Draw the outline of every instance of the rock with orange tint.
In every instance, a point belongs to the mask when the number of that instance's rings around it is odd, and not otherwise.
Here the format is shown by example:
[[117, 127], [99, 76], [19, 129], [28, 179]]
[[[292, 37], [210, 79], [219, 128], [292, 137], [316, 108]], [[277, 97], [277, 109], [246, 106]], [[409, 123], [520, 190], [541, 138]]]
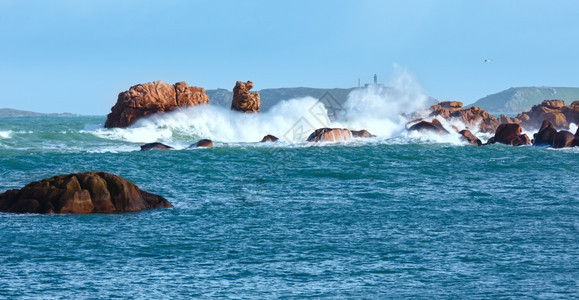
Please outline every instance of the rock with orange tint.
[[565, 106], [565, 102], [562, 100], [544, 100], [541, 104], [533, 106], [530, 111], [521, 113], [515, 118], [519, 120], [521, 125], [528, 130], [539, 128], [544, 120], [549, 120], [556, 129], [568, 129], [570, 123], [575, 123], [579, 122], [579, 101], [575, 101], [570, 106]]
[[516, 146], [527, 145], [531, 145], [531, 140], [526, 134], [522, 134], [522, 127], [518, 124], [502, 124], [498, 126], [494, 136], [486, 143], [488, 144], [501, 143], [503, 144]]
[[182, 108], [209, 103], [209, 98], [206, 94], [204, 88], [191, 87], [185, 82], [181, 82], [171, 85], [162, 81], [156, 81], [133, 86], [127, 91], [119, 93], [116, 104], [112, 107], [105, 123], [105, 128], [112, 128], [117, 127], [124, 128], [129, 126], [139, 119], [146, 116], [161, 112], [169, 112], [178, 108]]
[[233, 97], [232, 101], [231, 110], [239, 111], [246, 113], [259, 113], [261, 104], [259, 92], [249, 92], [253, 87], [253, 83], [250, 81], [245, 82], [237, 81], [235, 86], [233, 89]]
[[192, 144], [187, 148], [212, 148], [213, 146], [213, 141], [209, 139], [202, 139], [197, 142], [193, 144]]
[[478, 125], [480, 132], [494, 132], [496, 128], [501, 122], [493, 116], [489, 114], [481, 108], [477, 107], [472, 107], [465, 109], [462, 108], [462, 103], [457, 101], [446, 101], [430, 107], [431, 112], [430, 117], [438, 116], [448, 120], [455, 119], [461, 120], [466, 126], [472, 128]]
[[134, 184], [118, 176], [103, 172], [88, 172], [56, 176], [48, 179], [30, 183], [19, 190], [10, 190], [0, 195], [0, 211], [18, 213], [73, 213], [77, 214], [127, 212], [132, 212], [147, 209], [173, 207], [165, 198], [141, 190]]
[[329, 128], [322, 128], [314, 131], [307, 139], [308, 142], [341, 142], [350, 141], [353, 137], [352, 133], [349, 129]]

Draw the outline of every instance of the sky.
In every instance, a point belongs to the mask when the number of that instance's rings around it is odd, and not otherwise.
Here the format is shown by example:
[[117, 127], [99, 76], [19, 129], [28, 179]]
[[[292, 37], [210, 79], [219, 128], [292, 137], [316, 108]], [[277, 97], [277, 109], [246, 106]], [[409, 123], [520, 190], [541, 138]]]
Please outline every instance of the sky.
[[4, 107], [42, 112], [66, 112], [95, 115], [108, 114], [120, 93], [135, 84], [159, 80], [171, 83], [182, 81], [208, 89], [223, 88], [231, 90], [238, 80], [253, 80], [255, 90], [284, 87], [347, 88], [370, 82], [377, 73], [379, 82], [387, 85], [395, 80], [401, 69], [410, 74], [425, 93], [440, 100], [456, 100], [469, 104], [485, 96], [518, 86], [579, 86], [579, 1], [569, 0], [534, 1], [495, 0], [365, 1], [361, 0], [307, 1], [235, 1], [169, 0], [165, 1], [73, 0], [38, 1], [26, 0], [0, 0], [0, 109]]

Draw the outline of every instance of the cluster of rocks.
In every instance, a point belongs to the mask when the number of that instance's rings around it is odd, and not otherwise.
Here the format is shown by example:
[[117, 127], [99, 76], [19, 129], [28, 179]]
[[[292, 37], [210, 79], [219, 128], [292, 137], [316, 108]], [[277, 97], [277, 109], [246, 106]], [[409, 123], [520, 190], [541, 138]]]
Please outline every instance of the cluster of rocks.
[[[513, 123], [503, 123], [498, 126], [493, 136], [487, 142], [483, 144], [480, 139], [467, 129], [459, 131], [456, 127], [452, 128], [457, 131], [461, 136], [461, 138], [470, 144], [478, 146], [498, 143], [515, 146], [529, 145], [544, 146], [549, 146], [555, 148], [562, 148], [579, 146], [579, 128], [574, 136], [571, 132], [564, 130], [558, 131], [550, 120], [544, 120], [539, 131], [534, 134], [534, 138], [532, 141], [523, 131], [521, 125]], [[416, 120], [410, 123], [416, 123], [407, 128], [408, 131], [421, 131], [432, 132], [437, 134], [446, 135], [450, 133], [437, 118], [431, 121], [421, 120]]]
[[438, 117], [446, 119], [456, 119], [461, 121], [469, 128], [474, 128], [478, 126], [479, 131], [485, 133], [490, 133], [495, 132], [501, 124], [507, 124], [512, 123], [521, 125], [525, 130], [531, 130], [539, 128], [543, 120], [550, 120], [557, 128], [564, 129], [568, 129], [570, 123], [579, 124], [579, 101], [572, 102], [568, 107], [563, 100], [544, 100], [541, 104], [533, 106], [530, 111], [521, 113], [515, 117], [509, 117], [502, 114], [497, 118], [478, 107], [463, 108], [462, 102], [454, 101], [444, 101], [430, 107], [430, 117]]
[[148, 209], [173, 207], [164, 197], [140, 190], [137, 186], [125, 179], [118, 176], [103, 172], [89, 172], [57, 176], [28, 184], [21, 189], [8, 190], [0, 195], [0, 211], [18, 213], [77, 213], [81, 214], [98, 213], [133, 212]]

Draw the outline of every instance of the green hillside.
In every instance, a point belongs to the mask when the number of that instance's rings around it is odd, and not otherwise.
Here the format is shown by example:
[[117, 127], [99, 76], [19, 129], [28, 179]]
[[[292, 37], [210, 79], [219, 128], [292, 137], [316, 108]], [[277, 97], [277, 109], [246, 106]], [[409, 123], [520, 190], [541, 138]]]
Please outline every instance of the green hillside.
[[544, 100], [551, 99], [562, 99], [568, 104], [576, 100], [579, 100], [579, 88], [559, 87], [514, 87], [495, 94], [490, 95], [478, 100], [469, 106], [478, 106], [491, 113], [517, 113], [527, 111], [534, 105], [539, 104]]

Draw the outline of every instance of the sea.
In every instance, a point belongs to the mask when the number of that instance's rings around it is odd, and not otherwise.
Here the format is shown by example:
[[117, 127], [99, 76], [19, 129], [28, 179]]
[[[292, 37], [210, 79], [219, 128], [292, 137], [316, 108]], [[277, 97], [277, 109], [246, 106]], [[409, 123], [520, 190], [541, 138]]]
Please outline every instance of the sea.
[[[357, 106], [337, 107], [343, 119], [332, 120], [316, 98], [290, 99], [261, 114], [245, 115], [207, 105], [146, 118], [127, 128], [104, 129], [105, 116], [0, 117], [0, 192], [23, 187], [30, 182], [62, 174], [102, 170], [126, 178], [144, 190], [167, 198], [175, 207], [131, 213], [74, 215], [48, 215], [0, 213], [0, 298], [81, 299], [111, 298], [173, 299], [177, 298], [292, 299], [312, 298], [349, 299], [566, 299], [579, 298], [579, 148], [561, 149], [527, 146], [515, 147], [498, 144], [480, 147], [467, 145], [455, 133], [445, 137], [405, 132], [405, 119], [391, 102], [364, 98]], [[307, 143], [304, 138], [316, 128], [326, 126], [368, 130], [377, 137], [342, 142]], [[168, 151], [140, 151], [140, 144], [158, 141], [175, 147]], [[214, 148], [189, 150], [188, 146], [202, 138], [213, 139]], [[280, 137], [277, 143], [259, 143], [266, 133]], [[490, 137], [476, 132], [483, 141]]]

